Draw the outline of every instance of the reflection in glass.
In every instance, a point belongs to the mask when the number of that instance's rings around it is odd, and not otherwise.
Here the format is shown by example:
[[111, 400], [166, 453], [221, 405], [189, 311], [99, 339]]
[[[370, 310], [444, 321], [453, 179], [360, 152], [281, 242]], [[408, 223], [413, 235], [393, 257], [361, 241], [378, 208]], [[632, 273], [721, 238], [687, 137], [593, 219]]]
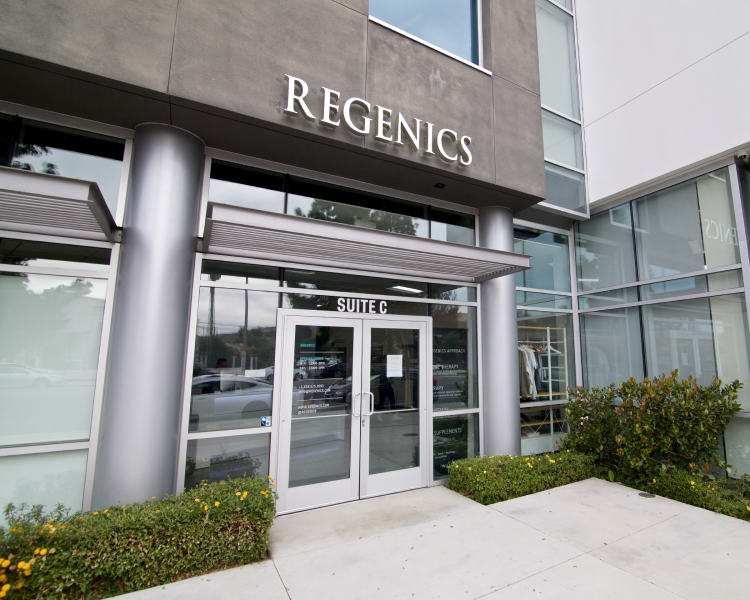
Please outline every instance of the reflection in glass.
[[21, 127], [20, 136], [13, 155], [12, 167], [32, 171], [96, 182], [112, 215], [116, 214], [125, 144], [123, 140], [107, 136], [85, 132], [60, 126], [24, 120]]
[[582, 355], [584, 386], [590, 388], [597, 386], [604, 387], [612, 383], [618, 384], [632, 377], [640, 381], [644, 376], [643, 358], [641, 340], [641, 326], [638, 306], [629, 308], [580, 314]]
[[432, 239], [468, 245], [475, 245], [475, 219], [473, 215], [466, 214], [437, 209], [432, 207], [430, 211], [430, 236]]
[[750, 411], [750, 367], [748, 345], [748, 321], [744, 294], [733, 294], [722, 296], [714, 296], [709, 299], [711, 312], [714, 341], [714, 347], [717, 357], [718, 376], [725, 384], [738, 379], [745, 384], [738, 392], [738, 401], [741, 405], [743, 411]]
[[556, 7], [546, 0], [536, 0], [536, 16], [540, 75], [541, 103], [576, 119], [580, 119], [573, 17]]
[[[44, 506], [44, 511], [50, 511], [59, 503], [74, 511], [82, 510], [83, 493], [88, 450], [78, 450], [16, 456], [0, 457], [0, 506], [4, 507], [11, 502], [18, 506], [23, 503], [31, 506], [39, 504]], [[7, 526], [4, 515], [0, 514], [0, 526]]]
[[278, 294], [217, 288], [200, 288], [192, 387], [189, 431], [195, 432], [260, 426], [260, 418], [271, 414], [274, 371], [276, 311], [279, 299]]
[[430, 286], [430, 298], [437, 299], [459, 301], [476, 302], [476, 288], [472, 287], [448, 284], [438, 284], [432, 283]]
[[352, 390], [352, 368], [354, 331], [352, 327], [306, 326], [298, 325], [295, 330], [294, 345], [294, 370], [290, 375], [293, 379], [293, 400], [291, 410], [291, 449], [289, 487], [294, 487], [350, 478]]
[[209, 200], [213, 202], [279, 213], [284, 213], [284, 175], [268, 172], [241, 165], [226, 163], [221, 161], [213, 160], [211, 166], [211, 177], [209, 189]]
[[521, 447], [522, 455], [540, 454], [557, 451], [559, 442], [564, 438], [568, 431], [564, 408], [559, 405], [550, 405], [533, 407], [521, 406]]
[[433, 418], [433, 476], [436, 479], [448, 477], [448, 465], [454, 461], [479, 455], [479, 414], [473, 413], [461, 415], [439, 416]]
[[47, 243], [34, 241], [0, 238], [0, 263], [38, 267], [53, 267], [106, 272], [109, 268], [111, 249]]
[[12, 115], [0, 113], [0, 166], [7, 166], [11, 150], [11, 146], [13, 138], [14, 126], [14, 118]]
[[279, 286], [281, 281], [279, 268], [275, 267], [229, 262], [224, 262], [205, 260], [202, 263], [201, 280], [208, 281], [216, 281], [260, 285]]
[[428, 284], [423, 282], [411, 281], [326, 272], [294, 269], [287, 268], [284, 273], [285, 287], [295, 288], [349, 292], [361, 294], [374, 294], [423, 298], [428, 296]]
[[724, 434], [724, 441], [726, 453], [726, 460], [732, 466], [732, 471], [730, 477], [740, 479], [745, 475], [750, 475], [750, 419], [744, 418], [734, 418], [728, 425]]
[[626, 204], [592, 216], [588, 221], [581, 221], [576, 224], [576, 247], [579, 291], [588, 291], [637, 281], [636, 276], [630, 204]]
[[557, 207], [582, 213], [586, 213], [586, 202], [585, 179], [583, 174], [546, 162], [544, 163], [545, 173], [546, 191], [547, 195], [545, 202]]
[[464, 409], [478, 407], [477, 329], [476, 307], [448, 305], [432, 305], [431, 314], [433, 321], [433, 370], [432, 374], [433, 386], [433, 412]]
[[628, 287], [578, 297], [579, 305], [579, 309], [588, 309], [609, 306], [614, 306], [638, 301], [638, 293], [636, 287]]
[[567, 389], [575, 384], [575, 365], [572, 328], [572, 314], [566, 314], [518, 310], [518, 348], [520, 395], [521, 402], [536, 402], [544, 400], [567, 400]]
[[542, 110], [544, 157], [570, 166], [579, 169], [583, 169], [583, 149], [581, 133], [581, 126], [546, 110]]
[[570, 292], [569, 245], [569, 236], [527, 228], [515, 227], [514, 232], [514, 252], [530, 255], [530, 263], [531, 269], [516, 273], [516, 286], [530, 288]]
[[419, 383], [420, 373], [419, 350], [419, 331], [412, 329], [390, 329], [373, 328], [371, 332], [370, 364], [369, 369], [370, 391], [373, 395], [374, 413], [370, 420], [369, 473], [374, 474], [399, 470], [419, 466]]
[[681, 296], [708, 292], [708, 281], [707, 276], [702, 276], [674, 279], [646, 285], [639, 286], [640, 295], [642, 300], [652, 300], [664, 298]]
[[225, 437], [212, 439], [188, 440], [184, 488], [189, 489], [196, 487], [203, 481], [208, 482], [224, 481], [228, 478], [257, 477], [267, 477], [269, 472], [270, 434], [249, 435]]
[[407, 2], [396, 0], [369, 0], [369, 14], [374, 17], [474, 64], [478, 64], [477, 11], [477, 0], [411, 0]]
[[559, 296], [548, 294], [532, 292], [528, 292], [516, 290], [516, 302], [517, 306], [527, 306], [532, 308], [536, 307], [565, 309], [572, 310], [572, 300], [570, 296]]
[[31, 274], [0, 273], [0, 413], [3, 425], [0, 429], [0, 446], [89, 439], [90, 428], [107, 282], [102, 280]]

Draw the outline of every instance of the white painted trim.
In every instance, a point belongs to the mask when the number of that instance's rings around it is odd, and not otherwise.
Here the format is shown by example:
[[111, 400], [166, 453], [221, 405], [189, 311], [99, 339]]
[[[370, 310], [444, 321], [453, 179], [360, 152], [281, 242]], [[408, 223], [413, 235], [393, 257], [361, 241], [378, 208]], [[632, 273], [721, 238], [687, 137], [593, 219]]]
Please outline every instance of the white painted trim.
[[[546, 162], [560, 167], [580, 174], [585, 176], [586, 172], [580, 169], [559, 161], [545, 157], [544, 160]], [[568, 209], [561, 209], [564, 210], [570, 210]]]
[[517, 286], [516, 289], [518, 291], [523, 291], [535, 293], [542, 293], [548, 295], [559, 296], [557, 295], [570, 297], [574, 295], [570, 292], [562, 292], [543, 289], [530, 288]]
[[125, 210], [127, 200], [133, 153], [133, 139], [129, 138], [125, 140], [125, 147], [123, 156], [123, 160], [116, 212], [114, 216], [115, 223], [120, 229], [123, 225]]
[[18, 456], [68, 451], [85, 450], [89, 449], [89, 441], [80, 441], [78, 442], [72, 442], [54, 443], [20, 446], [6, 447], [0, 448], [0, 457]]
[[[402, 35], [408, 38], [456, 60], [473, 68], [490, 76], [492, 76], [492, 72], [484, 68], [458, 56], [440, 48], [426, 41], [389, 24], [378, 19], [370, 15], [368, 20]], [[478, 6], [478, 12], [481, 7]]]
[[544, 104], [542, 104], [542, 109], [546, 111], [554, 114], [564, 119], [572, 122], [582, 127], [582, 122], [579, 120], [574, 118]]
[[205, 431], [188, 433], [187, 436], [187, 441], [195, 440], [220, 438], [241, 436], [248, 435], [268, 434], [272, 433], [273, 427], [254, 427], [252, 428], [224, 430]]

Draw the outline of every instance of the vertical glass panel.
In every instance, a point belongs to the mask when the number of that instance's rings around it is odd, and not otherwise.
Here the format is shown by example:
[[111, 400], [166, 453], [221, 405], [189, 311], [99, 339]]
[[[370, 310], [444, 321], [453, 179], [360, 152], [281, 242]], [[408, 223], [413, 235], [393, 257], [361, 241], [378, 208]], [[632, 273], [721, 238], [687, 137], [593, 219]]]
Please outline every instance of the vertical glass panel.
[[458, 410], [464, 408], [474, 408], [478, 406], [477, 330], [476, 307], [445, 305], [432, 305], [431, 312], [433, 323], [433, 411]]
[[12, 115], [4, 114], [0, 114], [0, 166], [8, 166], [8, 163], [11, 151], [11, 146], [13, 138], [14, 124], [14, 119]]
[[447, 284], [436, 284], [434, 283], [430, 285], [430, 298], [437, 299], [459, 301], [476, 302], [476, 287]]
[[638, 301], [638, 293], [636, 287], [629, 287], [578, 297], [579, 305], [579, 309], [587, 309], [636, 302]]
[[742, 272], [739, 270], [732, 270], [708, 275], [708, 287], [709, 291], [719, 291], [743, 287], [743, 281]]
[[639, 309], [635, 307], [583, 314], [580, 314], [582, 355], [584, 386], [591, 388], [596, 386], [603, 387], [613, 383], [618, 384], [632, 377], [640, 381], [644, 376]]
[[750, 475], [750, 419], [742, 418], [735, 418], [730, 422], [725, 431], [724, 438], [727, 462], [731, 465], [732, 469], [731, 477], [739, 479], [746, 475]]
[[419, 466], [419, 382], [421, 365], [419, 359], [419, 331], [412, 329], [371, 329], [370, 391], [374, 398], [374, 415], [370, 420], [369, 473], [374, 474], [394, 471]]
[[560, 314], [522, 310], [518, 310], [518, 341], [520, 396], [521, 402], [537, 402], [545, 400], [567, 400], [567, 388], [575, 386], [575, 364], [571, 314]]
[[717, 374], [716, 361], [714, 353], [714, 338], [711, 323], [711, 315], [708, 298], [654, 305], [647, 305], [642, 307], [643, 328], [645, 344], [647, 375], [653, 377], [678, 369], [681, 379], [691, 375], [697, 379], [700, 385], [708, 385]]
[[[23, 502], [30, 506], [41, 504], [49, 511], [59, 503], [75, 512], [82, 509], [83, 492], [88, 451], [83, 450], [4, 457], [0, 458], [0, 504], [3, 508], [11, 502], [18, 506]], [[6, 526], [4, 515], [0, 513], [0, 525]]]
[[289, 488], [350, 478], [352, 382], [353, 327], [299, 326], [295, 328], [294, 350], [293, 388]]
[[11, 167], [96, 182], [111, 213], [116, 213], [125, 143], [119, 139], [54, 125], [24, 120], [21, 129], [19, 140], [15, 148]]
[[200, 288], [191, 397], [189, 432], [221, 430], [260, 426], [261, 417], [271, 416], [274, 368], [276, 311], [280, 295], [273, 293], [215, 288]]
[[34, 241], [0, 238], [0, 264], [7, 264], [40, 267], [53, 267], [104, 272], [109, 270], [110, 257], [111, 253], [110, 249], [81, 246], [43, 243]]
[[712, 319], [714, 348], [716, 353], [716, 363], [718, 371], [718, 377], [726, 384], [738, 379], [745, 385], [738, 391], [738, 401], [742, 406], [742, 411], [750, 411], [750, 355], [748, 351], [748, 323], [746, 306], [744, 294], [734, 294], [723, 296], [714, 296], [709, 299]]
[[546, 202], [557, 207], [586, 214], [586, 202], [585, 179], [583, 174], [549, 163], [545, 162]]
[[270, 434], [254, 434], [256, 435], [235, 436], [212, 439], [188, 440], [187, 451], [184, 489], [191, 489], [203, 482], [213, 482], [244, 477], [267, 477], [269, 472]]
[[101, 280], [30, 274], [0, 273], [0, 413], [3, 425], [0, 429], [0, 446], [89, 439], [107, 281]]
[[642, 300], [651, 300], [670, 297], [675, 297], [708, 292], [708, 280], [706, 276], [698, 276], [678, 279], [674, 279], [647, 285], [639, 286], [640, 294]]
[[426, 206], [323, 184], [314, 183], [292, 178], [287, 199], [287, 214], [385, 231], [426, 238], [429, 237], [429, 225]]
[[411, 0], [407, 2], [396, 0], [369, 0], [369, 11], [370, 15], [470, 62], [478, 64], [477, 23], [477, 0]]
[[592, 216], [590, 220], [576, 223], [576, 248], [579, 291], [588, 291], [627, 283], [636, 282], [636, 277], [630, 205], [626, 204]]
[[213, 160], [211, 166], [211, 178], [209, 186], [209, 201], [254, 209], [280, 213], [284, 213], [284, 175], [263, 171], [249, 167]]
[[[539, 407], [521, 407], [521, 436], [522, 440], [550, 436], [552, 429], [552, 418], [551, 411], [549, 406], [541, 406]], [[547, 441], [547, 448], [550, 446]]]
[[526, 228], [515, 227], [514, 232], [514, 252], [530, 255], [530, 263], [531, 269], [515, 273], [516, 286], [530, 288], [570, 292], [570, 275], [569, 236]]
[[475, 219], [473, 215], [437, 209], [433, 207], [430, 212], [431, 220], [431, 238], [438, 240], [469, 245], [475, 245]]
[[277, 286], [281, 285], [280, 269], [276, 267], [238, 263], [203, 260], [202, 265], [201, 280], [208, 281], [212, 281], [231, 282], [245, 284]]
[[542, 110], [544, 157], [556, 161], [560, 162], [578, 169], [583, 169], [583, 149], [580, 125], [547, 111]]
[[429, 284], [422, 282], [374, 277], [360, 276], [346, 274], [295, 269], [285, 269], [284, 280], [285, 287], [295, 288], [349, 292], [360, 294], [373, 294], [424, 298], [428, 296]]
[[451, 462], [466, 458], [472, 458], [479, 455], [479, 414], [474, 413], [470, 414], [433, 417], [433, 476], [436, 480], [448, 476], [448, 466]]
[[573, 17], [556, 7], [546, 0], [536, 0], [536, 15], [539, 57], [541, 96], [541, 103], [562, 113], [578, 119], [580, 118], [576, 64], [575, 43]]
[[695, 179], [697, 190], [703, 234], [703, 244], [705, 255], [705, 264], [708, 269], [733, 264], [740, 263], [739, 243], [734, 214], [728, 167]]
[[572, 12], [573, 10], [573, 1], [571, 0], [554, 0], [558, 5], [562, 6], [568, 10]]
[[547, 294], [521, 291], [516, 290], [516, 302], [517, 306], [528, 306], [532, 308], [537, 307], [550, 308], [565, 309], [572, 310], [572, 300], [570, 296], [558, 296]]
[[750, 172], [749, 172], [743, 168], [738, 167], [737, 169], [739, 177], [740, 189], [742, 198], [744, 218], [745, 220], [745, 230], [750, 232]]

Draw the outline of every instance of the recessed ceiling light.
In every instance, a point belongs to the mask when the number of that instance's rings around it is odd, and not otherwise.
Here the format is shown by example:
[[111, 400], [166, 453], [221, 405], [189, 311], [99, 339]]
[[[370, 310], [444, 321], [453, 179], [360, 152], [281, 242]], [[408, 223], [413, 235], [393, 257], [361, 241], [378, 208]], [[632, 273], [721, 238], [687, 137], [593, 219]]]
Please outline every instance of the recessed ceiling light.
[[394, 286], [387, 289], [402, 291], [409, 293], [413, 293], [417, 294], [422, 293], [422, 290], [407, 287], [403, 286]]
[[446, 187], [446, 184], [444, 183], [439, 182], [435, 184], [434, 185], [435, 188], [442, 189]]

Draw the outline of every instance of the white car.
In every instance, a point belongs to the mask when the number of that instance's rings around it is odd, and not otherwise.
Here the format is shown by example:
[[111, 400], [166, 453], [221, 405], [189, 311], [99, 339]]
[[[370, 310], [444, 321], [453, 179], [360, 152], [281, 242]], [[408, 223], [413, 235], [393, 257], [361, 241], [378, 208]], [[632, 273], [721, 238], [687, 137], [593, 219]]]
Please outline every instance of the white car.
[[46, 387], [59, 385], [64, 382], [64, 378], [46, 370], [36, 370], [15, 364], [0, 364], [0, 387]]

